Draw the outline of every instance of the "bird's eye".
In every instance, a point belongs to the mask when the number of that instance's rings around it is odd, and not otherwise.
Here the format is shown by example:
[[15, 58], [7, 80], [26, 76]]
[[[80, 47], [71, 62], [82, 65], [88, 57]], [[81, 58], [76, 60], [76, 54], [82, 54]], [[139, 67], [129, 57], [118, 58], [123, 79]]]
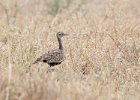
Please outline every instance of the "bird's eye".
[[63, 36], [64, 34], [61, 32], [58, 33], [59, 36]]

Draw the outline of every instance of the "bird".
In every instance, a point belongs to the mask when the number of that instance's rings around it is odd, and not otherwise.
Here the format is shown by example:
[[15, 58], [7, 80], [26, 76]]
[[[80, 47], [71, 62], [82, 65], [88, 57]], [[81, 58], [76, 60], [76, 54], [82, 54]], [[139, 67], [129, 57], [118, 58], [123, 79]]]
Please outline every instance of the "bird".
[[64, 56], [63, 47], [61, 39], [62, 37], [67, 35], [69, 35], [62, 32], [57, 32], [56, 36], [58, 41], [59, 46], [58, 49], [52, 50], [49, 51], [38, 58], [32, 63], [35, 64], [40, 62], [47, 63], [49, 65], [49, 69], [54, 66], [61, 64], [64, 60]]

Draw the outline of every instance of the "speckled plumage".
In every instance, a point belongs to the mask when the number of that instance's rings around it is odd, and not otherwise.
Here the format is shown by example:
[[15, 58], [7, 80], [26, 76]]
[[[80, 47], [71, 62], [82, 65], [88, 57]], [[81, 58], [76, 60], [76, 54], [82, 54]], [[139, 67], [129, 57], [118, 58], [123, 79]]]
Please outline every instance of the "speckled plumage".
[[34, 63], [42, 62], [47, 63], [51, 66], [58, 65], [56, 64], [61, 64], [61, 63], [63, 60], [63, 50], [57, 49], [58, 50], [47, 51], [49, 52], [44, 54], [38, 58], [37, 59]]

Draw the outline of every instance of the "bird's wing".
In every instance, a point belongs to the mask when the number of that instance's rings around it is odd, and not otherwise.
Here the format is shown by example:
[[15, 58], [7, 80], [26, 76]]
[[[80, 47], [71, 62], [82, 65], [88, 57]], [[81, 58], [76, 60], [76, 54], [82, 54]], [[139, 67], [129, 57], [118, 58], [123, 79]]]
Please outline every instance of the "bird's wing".
[[37, 63], [41, 61], [41, 62], [45, 62], [49, 63], [58, 62], [58, 63], [63, 61], [63, 51], [62, 51], [58, 49], [57, 50], [47, 51], [49, 52], [44, 54], [38, 58], [37, 59], [33, 64]]
[[49, 63], [58, 62], [62, 62], [63, 60], [63, 52], [60, 50], [53, 50], [51, 51], [47, 51], [49, 52], [45, 54], [41, 57], [44, 58], [41, 60], [47, 60], [45, 61]]

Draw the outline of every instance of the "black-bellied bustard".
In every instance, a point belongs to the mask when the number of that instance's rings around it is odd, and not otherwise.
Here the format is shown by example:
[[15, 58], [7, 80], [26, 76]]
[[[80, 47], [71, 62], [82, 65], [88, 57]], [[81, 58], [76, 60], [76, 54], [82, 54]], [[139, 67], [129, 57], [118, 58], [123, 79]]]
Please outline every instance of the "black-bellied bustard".
[[59, 48], [58, 49], [49, 51], [38, 58], [37, 58], [35, 62], [32, 63], [35, 64], [39, 62], [43, 62], [48, 64], [50, 67], [61, 64], [64, 60], [63, 46], [61, 40], [62, 37], [68, 34], [64, 34], [63, 32], [57, 32], [56, 36], [57, 36], [58, 41], [59, 45]]

